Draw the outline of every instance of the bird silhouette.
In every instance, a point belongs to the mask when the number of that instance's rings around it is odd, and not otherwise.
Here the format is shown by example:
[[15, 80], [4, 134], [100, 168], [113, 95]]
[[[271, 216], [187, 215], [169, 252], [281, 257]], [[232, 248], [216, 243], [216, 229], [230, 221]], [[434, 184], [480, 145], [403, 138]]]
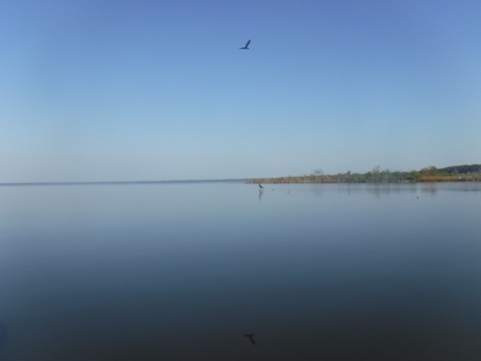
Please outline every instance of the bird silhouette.
[[238, 48], [244, 50], [249, 50], [249, 45], [251, 41], [250, 38], [245, 45], [244, 47]]
[[259, 186], [260, 190], [263, 190], [264, 188], [260, 183]]
[[245, 337], [249, 338], [253, 345], [256, 345], [256, 343], [253, 337], [255, 335], [253, 334], [244, 334]]

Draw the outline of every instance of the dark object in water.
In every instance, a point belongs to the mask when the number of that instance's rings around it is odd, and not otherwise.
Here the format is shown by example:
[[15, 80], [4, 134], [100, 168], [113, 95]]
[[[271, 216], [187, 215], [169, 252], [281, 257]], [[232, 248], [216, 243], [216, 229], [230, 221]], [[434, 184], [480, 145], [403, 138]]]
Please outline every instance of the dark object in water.
[[0, 351], [1, 351], [5, 343], [5, 341], [7, 337], [7, 329], [5, 325], [1, 322], [0, 323]]
[[253, 345], [256, 345], [256, 343], [253, 337], [255, 335], [251, 334], [244, 334], [244, 336], [249, 338]]

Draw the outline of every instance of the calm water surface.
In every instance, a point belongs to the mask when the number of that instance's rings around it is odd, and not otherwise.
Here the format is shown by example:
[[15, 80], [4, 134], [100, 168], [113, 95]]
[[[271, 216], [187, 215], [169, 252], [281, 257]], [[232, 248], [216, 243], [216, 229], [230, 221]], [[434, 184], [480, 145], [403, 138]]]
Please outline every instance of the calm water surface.
[[[193, 183], [181, 184], [0, 187], [0, 361], [109, 360], [481, 360], [481, 184], [375, 185], [268, 185], [260, 195], [257, 185], [234, 183]], [[256, 345], [243, 335], [253, 332]]]

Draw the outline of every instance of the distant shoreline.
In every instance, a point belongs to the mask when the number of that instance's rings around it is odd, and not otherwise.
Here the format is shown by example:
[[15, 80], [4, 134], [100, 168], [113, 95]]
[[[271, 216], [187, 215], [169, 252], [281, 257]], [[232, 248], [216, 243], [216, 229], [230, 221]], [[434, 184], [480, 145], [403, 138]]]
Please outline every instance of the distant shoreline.
[[0, 182], [0, 187], [54, 186], [88, 186], [121, 185], [176, 184], [213, 183], [238, 183], [257, 184], [262, 183], [269, 184], [315, 184], [352, 183], [419, 183], [454, 182], [481, 182], [481, 164], [453, 166], [443, 168], [429, 167], [416, 171], [391, 171], [387, 169], [383, 170], [377, 167], [370, 171], [365, 173], [353, 173], [349, 171], [345, 173], [331, 174], [324, 174], [320, 169], [309, 175], [278, 177], [248, 178], [222, 179], [163, 180], [112, 181], [69, 181], [65, 182], [51, 181], [29, 182]]
[[345, 173], [340, 173], [333, 175], [325, 174], [320, 170], [315, 171], [313, 174], [300, 176], [271, 177], [251, 179], [247, 183], [253, 184], [257, 183], [276, 184], [305, 184], [360, 183], [424, 183], [447, 182], [481, 182], [481, 164], [453, 166], [438, 169], [433, 166], [416, 171], [398, 171], [382, 170], [377, 167], [370, 171], [365, 173], [353, 173], [349, 171]]

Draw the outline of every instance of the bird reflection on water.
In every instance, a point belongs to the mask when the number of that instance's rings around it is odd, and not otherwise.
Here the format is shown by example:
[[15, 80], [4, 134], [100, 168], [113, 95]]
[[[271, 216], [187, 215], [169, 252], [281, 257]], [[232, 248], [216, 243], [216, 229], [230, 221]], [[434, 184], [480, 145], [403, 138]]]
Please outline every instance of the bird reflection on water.
[[255, 345], [256, 345], [256, 343], [253, 337], [255, 335], [253, 334], [244, 334], [245, 337], [249, 338], [252, 344]]
[[263, 193], [260, 189], [259, 193], [259, 197], [258, 195], [259, 201], [260, 201], [263, 195]]

